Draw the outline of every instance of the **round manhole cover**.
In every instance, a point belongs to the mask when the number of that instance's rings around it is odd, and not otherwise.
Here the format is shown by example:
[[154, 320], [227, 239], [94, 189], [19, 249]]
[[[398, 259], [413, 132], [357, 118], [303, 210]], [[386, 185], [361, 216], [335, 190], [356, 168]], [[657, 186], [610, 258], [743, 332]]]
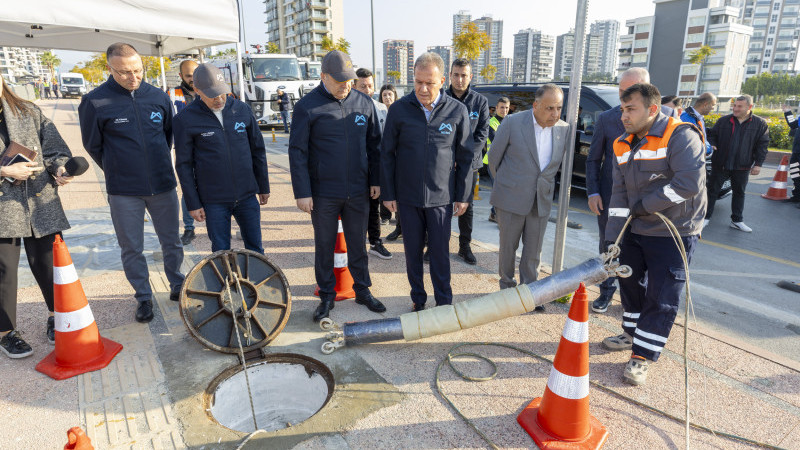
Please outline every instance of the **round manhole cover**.
[[210, 385], [207, 391], [207, 410], [213, 419], [227, 428], [242, 432], [250, 432], [260, 429], [267, 431], [274, 431], [297, 425], [310, 418], [323, 408], [332, 396], [335, 387], [333, 375], [325, 365], [318, 361], [301, 355], [285, 354], [276, 354], [247, 363], [247, 375], [249, 379], [256, 419], [254, 423], [245, 375], [240, 365], [229, 368], [218, 376]]

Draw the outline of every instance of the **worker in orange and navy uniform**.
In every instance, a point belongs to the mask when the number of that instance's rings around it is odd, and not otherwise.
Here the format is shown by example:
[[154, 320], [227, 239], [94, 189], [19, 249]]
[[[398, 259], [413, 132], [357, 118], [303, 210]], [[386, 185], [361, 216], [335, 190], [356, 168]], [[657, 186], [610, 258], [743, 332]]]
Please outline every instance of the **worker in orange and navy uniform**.
[[622, 334], [603, 339], [603, 347], [613, 351], [633, 350], [623, 374], [624, 381], [638, 386], [646, 381], [649, 365], [657, 360], [666, 343], [676, 316], [681, 293], [685, 287], [687, 276], [681, 253], [664, 222], [655, 213], [660, 213], [673, 223], [679, 234], [686, 252], [687, 265], [691, 258], [703, 225], [707, 202], [705, 191], [705, 149], [702, 133], [693, 125], [665, 115], [660, 110], [660, 93], [654, 85], [642, 83], [630, 87], [621, 94], [621, 119], [626, 133], [614, 141], [613, 182], [605, 240], [610, 243], [616, 240], [629, 216], [633, 217], [620, 242], [620, 264], [631, 266], [631, 277], [619, 278], [621, 299], [623, 307]]
[[[179, 73], [181, 80], [181, 84], [177, 87], [170, 89], [169, 95], [175, 109], [176, 114], [180, 112], [197, 97], [194, 91], [193, 74], [194, 70], [198, 67], [198, 63], [193, 60], [183, 60], [179, 67]], [[184, 231], [181, 240], [184, 246], [189, 245], [195, 237], [194, 225], [194, 221], [187, 208], [185, 201], [182, 196], [181, 200], [182, 220], [184, 224]]]

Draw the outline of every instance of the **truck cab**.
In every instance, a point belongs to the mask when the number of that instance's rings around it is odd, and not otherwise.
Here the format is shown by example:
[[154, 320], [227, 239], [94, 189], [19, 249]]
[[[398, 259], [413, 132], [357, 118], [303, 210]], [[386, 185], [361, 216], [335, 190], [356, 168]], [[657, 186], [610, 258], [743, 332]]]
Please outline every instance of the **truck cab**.
[[64, 73], [60, 75], [59, 89], [63, 98], [74, 97], [78, 98], [87, 92], [86, 82], [82, 74], [78, 73]]

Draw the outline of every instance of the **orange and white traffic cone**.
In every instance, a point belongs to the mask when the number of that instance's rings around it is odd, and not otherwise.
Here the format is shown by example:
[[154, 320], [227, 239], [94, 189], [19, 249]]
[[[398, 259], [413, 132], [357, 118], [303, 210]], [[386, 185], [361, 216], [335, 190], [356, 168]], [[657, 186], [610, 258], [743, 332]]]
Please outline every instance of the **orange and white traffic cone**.
[[585, 287], [582, 282], [573, 297], [572, 302], [543, 396], [533, 400], [518, 416], [518, 422], [542, 449], [600, 449], [608, 438], [608, 431], [598, 420], [589, 414], [589, 390], [588, 301], [585, 291]]
[[92, 445], [91, 440], [85, 433], [81, 427], [72, 427], [67, 431], [68, 443], [64, 446], [64, 450], [94, 450], [94, 446]]
[[65, 243], [60, 236], [56, 236], [53, 246], [55, 317], [55, 350], [37, 364], [36, 370], [58, 380], [66, 379], [76, 375], [101, 369], [107, 366], [110, 362], [122, 349], [122, 345], [100, 336], [99, 331]]
[[[348, 267], [348, 259], [346, 243], [344, 236], [341, 218], [339, 218], [338, 225], [338, 231], [334, 254], [334, 272], [336, 280], [336, 284], [335, 288], [336, 296], [335, 300], [338, 301], [357, 297], [353, 288], [354, 281]], [[319, 297], [319, 288], [317, 285], [314, 295]]]
[[784, 155], [779, 166], [778, 170], [775, 174], [766, 194], [762, 194], [762, 197], [771, 200], [785, 200], [789, 198], [787, 187], [788, 187], [788, 173], [789, 157], [788, 155]]

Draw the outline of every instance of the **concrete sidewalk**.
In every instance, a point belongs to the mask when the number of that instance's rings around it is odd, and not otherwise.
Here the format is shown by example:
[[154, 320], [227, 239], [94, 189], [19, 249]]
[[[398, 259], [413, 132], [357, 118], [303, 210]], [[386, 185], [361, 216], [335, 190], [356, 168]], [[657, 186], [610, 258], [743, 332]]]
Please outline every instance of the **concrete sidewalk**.
[[[18, 326], [34, 349], [33, 357], [22, 360], [0, 359], [0, 378], [5, 381], [0, 399], [0, 417], [5, 441], [0, 448], [63, 448], [66, 429], [79, 424], [87, 430], [97, 448], [235, 448], [247, 435], [215, 424], [205, 410], [204, 391], [215, 376], [238, 362], [236, 357], [208, 350], [188, 335], [175, 302], [170, 302], [158, 259], [151, 256], [158, 246], [151, 242], [146, 251], [151, 258], [151, 282], [158, 293], [156, 318], [149, 326], [135, 323], [133, 292], [118, 268], [84, 273], [81, 280], [102, 335], [123, 343], [125, 348], [105, 370], [56, 382], [34, 370], [34, 365], [53, 349], [44, 337], [46, 309], [36, 286], [20, 289]], [[329, 356], [318, 351], [324, 335], [310, 317], [319, 300], [314, 296], [313, 237], [309, 216], [296, 209], [288, 172], [274, 164], [270, 169], [272, 195], [261, 216], [266, 256], [284, 271], [292, 293], [292, 312], [283, 333], [265, 349], [269, 353], [295, 353], [309, 356], [327, 365], [335, 375], [336, 389], [330, 402], [313, 418], [280, 431], [255, 436], [245, 448], [487, 448], [487, 444], [447, 406], [435, 392], [433, 381], [436, 367], [454, 345], [463, 342], [489, 342], [515, 345], [551, 359], [556, 351], [569, 305], [549, 304], [545, 313], [527, 314], [461, 332], [410, 343], [399, 341], [341, 349]], [[692, 420], [705, 426], [784, 448], [800, 449], [800, 375], [794, 362], [734, 342], [726, 337], [692, 329], [689, 334], [689, 377]], [[464, 382], [445, 366], [442, 372], [442, 388], [462, 412], [501, 448], [533, 448], [533, 441], [516, 423], [516, 415], [534, 398], [543, 394], [551, 366], [507, 348], [470, 348], [493, 359], [499, 367], [496, 379], [480, 383]], [[590, 316], [590, 379], [634, 400], [683, 418], [684, 404], [683, 327], [675, 327], [660, 362], [653, 366], [646, 386], [634, 387], [624, 384], [620, 375], [629, 355], [604, 351], [598, 343], [605, 337], [619, 332], [620, 307], [616, 301], [607, 314]], [[594, 386], [590, 390], [592, 412], [611, 432], [605, 449], [670, 449], [684, 447], [684, 425]], [[351, 301], [338, 302], [331, 316], [337, 323], [395, 317], [411, 310], [401, 241], [386, 244], [395, 257], [387, 261], [371, 257], [372, 293], [386, 304], [388, 312], [376, 315]], [[497, 291], [496, 253], [489, 245], [476, 244], [477, 266], [468, 266], [455, 256], [458, 239], [451, 239], [452, 282], [456, 302]], [[60, 191], [69, 217], [85, 217], [85, 210], [106, 207], [101, 173], [92, 170]], [[75, 154], [86, 156], [80, 145], [75, 100], [40, 101], [45, 114], [54, 120]], [[693, 448], [725, 449], [754, 447], [694, 429], [690, 435]], [[199, 226], [197, 239], [186, 250], [186, 271], [211, 251], [204, 227]], [[457, 362], [459, 370], [485, 377], [491, 369], [484, 363], [468, 359]], [[88, 246], [69, 247], [75, 258], [93, 250]], [[105, 233], [103, 219], [97, 219], [97, 233]], [[80, 235], [92, 233], [82, 226]], [[64, 237], [70, 246], [70, 231]], [[590, 299], [598, 293], [591, 287]]]

